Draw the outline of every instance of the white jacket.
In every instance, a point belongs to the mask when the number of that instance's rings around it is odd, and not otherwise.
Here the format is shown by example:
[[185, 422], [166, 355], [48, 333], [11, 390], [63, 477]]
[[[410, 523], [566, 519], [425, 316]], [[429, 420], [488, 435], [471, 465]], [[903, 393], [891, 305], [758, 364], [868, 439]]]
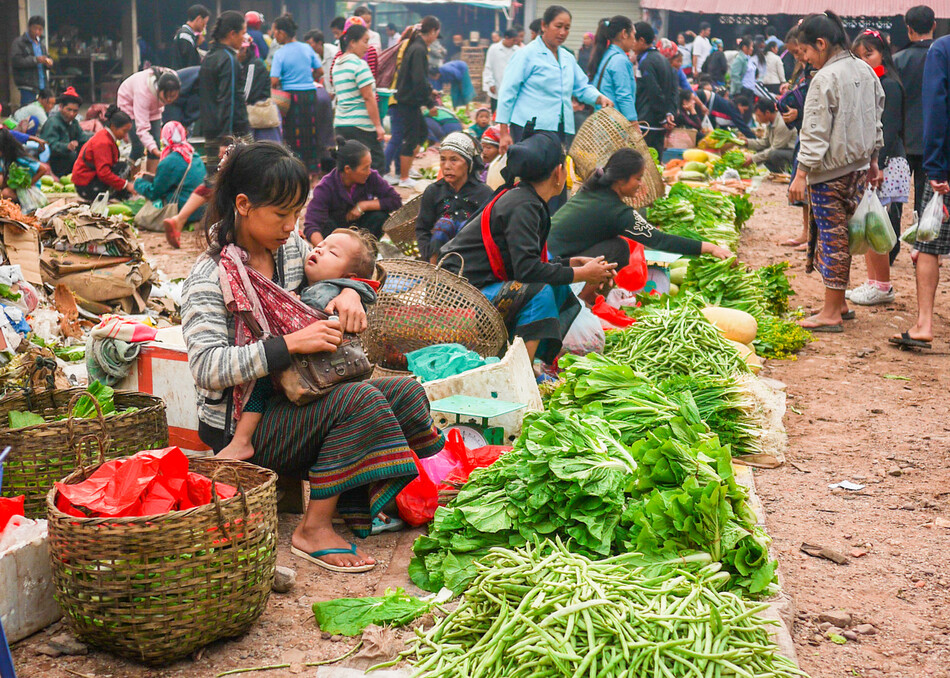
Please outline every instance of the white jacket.
[[[497, 99], [507, 64], [519, 47], [515, 45], [509, 48], [504, 46], [504, 42], [500, 41], [491, 45], [487, 50], [484, 69], [482, 74], [483, 82], [483, 91], [487, 93], [493, 98]], [[492, 86], [496, 88], [495, 94], [491, 90]]]
[[765, 53], [766, 63], [766, 67], [764, 72], [759, 77], [760, 82], [764, 85], [779, 85], [786, 81], [784, 64], [780, 56], [770, 51]]

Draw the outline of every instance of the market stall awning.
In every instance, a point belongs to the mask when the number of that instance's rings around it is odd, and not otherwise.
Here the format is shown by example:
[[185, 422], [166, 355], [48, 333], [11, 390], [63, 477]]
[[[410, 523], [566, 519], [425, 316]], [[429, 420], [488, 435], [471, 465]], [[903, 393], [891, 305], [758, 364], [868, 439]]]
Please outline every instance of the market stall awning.
[[[920, 0], [779, 0], [769, 3], [763, 3], [759, 0], [643, 0], [642, 4], [645, 8], [695, 13], [733, 15], [760, 15], [785, 14], [798, 16], [821, 12], [830, 9], [842, 16], [852, 17], [865, 16], [888, 16], [903, 15], [909, 8], [920, 4]], [[938, 18], [950, 18], [950, 0], [937, 0], [926, 4], [933, 8]]]
[[499, 10], [507, 12], [511, 9], [512, 0], [387, 0], [387, 2], [395, 4], [459, 4]]

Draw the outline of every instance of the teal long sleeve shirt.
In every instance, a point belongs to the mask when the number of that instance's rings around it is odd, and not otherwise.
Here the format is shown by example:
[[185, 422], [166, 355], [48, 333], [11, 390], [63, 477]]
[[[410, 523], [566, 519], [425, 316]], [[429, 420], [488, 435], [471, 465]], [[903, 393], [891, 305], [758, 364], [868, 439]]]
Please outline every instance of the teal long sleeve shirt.
[[596, 72], [593, 81], [594, 86], [605, 96], [612, 101], [619, 112], [627, 119], [631, 121], [638, 120], [636, 108], [636, 83], [632, 63], [626, 53], [618, 45], [611, 45], [605, 52]]
[[182, 208], [190, 195], [205, 179], [206, 171], [202, 158], [195, 152], [190, 169], [180, 153], [173, 152], [159, 163], [154, 178], [150, 181], [143, 178], [137, 179], [134, 184], [135, 190], [145, 198], [154, 201], [160, 200], [164, 202], [172, 199], [182, 178], [185, 177], [178, 199], [178, 207]]

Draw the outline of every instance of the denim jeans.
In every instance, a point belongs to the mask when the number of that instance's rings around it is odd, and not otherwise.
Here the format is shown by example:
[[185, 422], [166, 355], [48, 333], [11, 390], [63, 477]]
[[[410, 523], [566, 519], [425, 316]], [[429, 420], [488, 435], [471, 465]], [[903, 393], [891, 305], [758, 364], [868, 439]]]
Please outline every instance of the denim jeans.
[[385, 165], [382, 175], [388, 173], [395, 162], [395, 172], [398, 176], [399, 170], [399, 157], [404, 135], [404, 127], [401, 109], [397, 106], [390, 106], [389, 111], [391, 137], [386, 146], [384, 155]]

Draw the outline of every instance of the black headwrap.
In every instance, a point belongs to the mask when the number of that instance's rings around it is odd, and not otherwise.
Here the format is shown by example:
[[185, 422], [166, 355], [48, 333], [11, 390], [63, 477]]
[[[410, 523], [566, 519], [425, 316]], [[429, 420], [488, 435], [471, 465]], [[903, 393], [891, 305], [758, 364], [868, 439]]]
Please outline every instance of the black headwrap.
[[547, 131], [533, 131], [533, 126], [530, 122], [525, 129], [525, 135], [520, 142], [511, 146], [507, 152], [507, 165], [501, 172], [507, 187], [513, 185], [516, 178], [529, 182], [540, 181], [549, 177], [556, 167], [563, 162], [563, 147], [560, 139], [555, 133]]

